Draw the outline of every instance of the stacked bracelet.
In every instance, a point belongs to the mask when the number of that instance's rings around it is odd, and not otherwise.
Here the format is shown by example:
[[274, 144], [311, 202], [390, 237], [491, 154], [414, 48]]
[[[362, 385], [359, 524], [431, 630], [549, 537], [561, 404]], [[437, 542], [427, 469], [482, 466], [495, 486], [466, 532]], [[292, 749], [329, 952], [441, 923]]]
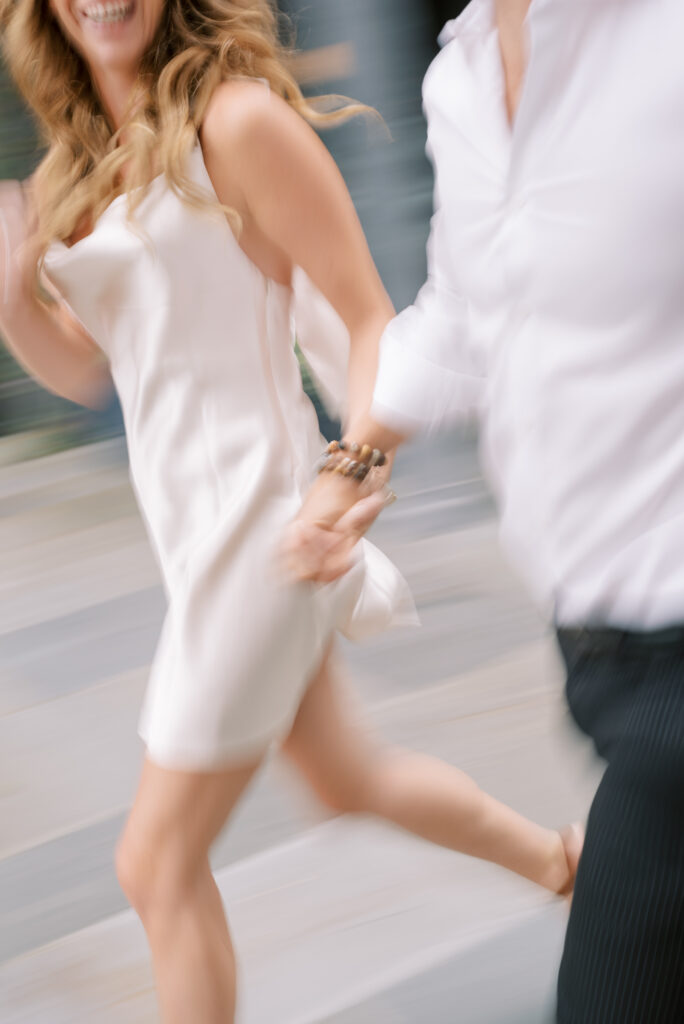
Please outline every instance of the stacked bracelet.
[[[317, 468], [317, 473], [332, 472], [362, 482], [367, 476], [371, 469], [385, 465], [387, 459], [384, 453], [366, 444], [362, 445], [341, 440], [331, 442], [323, 454]], [[344, 454], [349, 451], [349, 455]]]

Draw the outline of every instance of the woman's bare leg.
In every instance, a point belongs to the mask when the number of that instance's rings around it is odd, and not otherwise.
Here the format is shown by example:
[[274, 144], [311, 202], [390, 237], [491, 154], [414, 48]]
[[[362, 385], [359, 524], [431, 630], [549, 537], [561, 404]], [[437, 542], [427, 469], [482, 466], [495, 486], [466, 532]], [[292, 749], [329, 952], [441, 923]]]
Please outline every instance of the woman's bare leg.
[[146, 760], [136, 798], [117, 851], [117, 871], [122, 888], [140, 916], [150, 944], [162, 1021], [166, 1024], [232, 1024], [235, 1011], [235, 961], [222, 902], [209, 866], [208, 851], [258, 767], [258, 763], [218, 773], [192, 773], [167, 771]]
[[537, 825], [482, 791], [468, 775], [440, 760], [417, 753], [379, 746], [360, 726], [349, 705], [349, 696], [335, 673], [333, 661], [328, 659], [304, 698], [292, 730], [283, 748], [323, 802], [336, 811], [374, 814], [432, 842], [498, 864], [558, 893], [574, 876], [582, 842]]

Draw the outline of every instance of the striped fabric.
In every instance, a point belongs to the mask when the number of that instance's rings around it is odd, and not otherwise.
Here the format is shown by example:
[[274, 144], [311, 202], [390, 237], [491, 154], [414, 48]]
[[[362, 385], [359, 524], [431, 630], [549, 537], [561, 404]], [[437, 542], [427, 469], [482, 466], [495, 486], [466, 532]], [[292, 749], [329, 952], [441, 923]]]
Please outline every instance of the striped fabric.
[[612, 630], [559, 632], [559, 640], [568, 671], [567, 698], [577, 724], [595, 741], [598, 752], [609, 762], [591, 809], [559, 977], [558, 1024], [684, 1024], [684, 629], [652, 634], [630, 634]]

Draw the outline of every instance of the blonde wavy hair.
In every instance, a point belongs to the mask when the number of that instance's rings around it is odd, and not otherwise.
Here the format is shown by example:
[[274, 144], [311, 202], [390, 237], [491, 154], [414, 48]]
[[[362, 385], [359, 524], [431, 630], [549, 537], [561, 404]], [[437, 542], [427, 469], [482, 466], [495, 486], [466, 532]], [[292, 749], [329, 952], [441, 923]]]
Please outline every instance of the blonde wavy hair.
[[[280, 42], [279, 17], [270, 0], [166, 0], [159, 28], [141, 63], [139, 79], [124, 123], [116, 132], [110, 123], [84, 60], [66, 39], [46, 0], [0, 0], [0, 27], [7, 66], [21, 93], [37, 117], [47, 151], [35, 174], [37, 229], [35, 241], [40, 263], [48, 245], [55, 239], [68, 240], [86, 219], [94, 223], [116, 195], [126, 192], [130, 218], [145, 195], [145, 187], [159, 172], [164, 174], [170, 187], [186, 202], [198, 208], [217, 204], [184, 174], [185, 162], [216, 86], [235, 76], [267, 80], [273, 90], [315, 127], [337, 123], [368, 109], [338, 96], [306, 100], [290, 68], [294, 52]], [[235, 230], [240, 226], [236, 213], [226, 208]], [[121, 180], [122, 167], [126, 167], [125, 187]]]

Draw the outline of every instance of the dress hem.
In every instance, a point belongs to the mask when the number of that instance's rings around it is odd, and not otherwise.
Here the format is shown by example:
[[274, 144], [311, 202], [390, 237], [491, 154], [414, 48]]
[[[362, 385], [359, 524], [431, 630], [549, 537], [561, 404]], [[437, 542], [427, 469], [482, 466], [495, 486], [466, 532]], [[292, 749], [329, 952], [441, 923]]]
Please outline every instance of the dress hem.
[[158, 767], [167, 770], [194, 773], [210, 773], [242, 767], [251, 762], [263, 760], [268, 754], [271, 747], [283, 741], [287, 736], [292, 722], [287, 718], [282, 723], [246, 740], [226, 743], [219, 750], [209, 754], [190, 751], [176, 752], [165, 749], [164, 745], [148, 741], [143, 730], [138, 728], [138, 734], [145, 745], [147, 759]]

